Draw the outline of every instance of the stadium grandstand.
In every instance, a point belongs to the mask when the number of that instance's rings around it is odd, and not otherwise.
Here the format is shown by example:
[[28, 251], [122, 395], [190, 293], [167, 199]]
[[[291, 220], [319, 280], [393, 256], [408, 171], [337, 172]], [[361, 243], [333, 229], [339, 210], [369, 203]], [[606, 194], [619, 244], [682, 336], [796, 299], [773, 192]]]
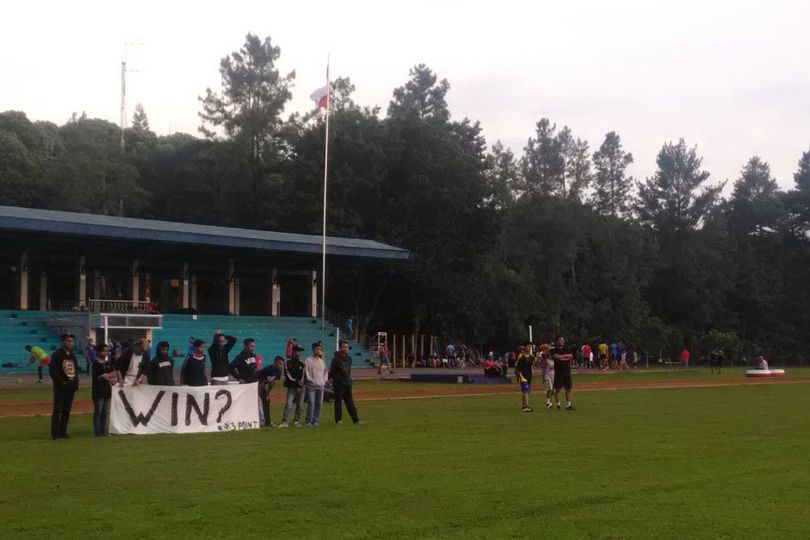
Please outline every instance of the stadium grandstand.
[[[339, 317], [330, 317], [324, 336], [320, 325], [319, 274], [322, 238], [317, 236], [5, 206], [0, 206], [0, 366], [0, 372], [32, 371], [36, 367], [27, 365], [26, 344], [37, 345], [49, 352], [57, 347], [59, 332], [72, 331], [82, 344], [88, 336], [100, 341], [134, 339], [138, 337], [169, 341], [172, 349], [184, 354], [191, 335], [209, 341], [217, 329], [241, 339], [249, 336], [257, 339], [257, 352], [266, 355], [283, 354], [288, 337], [296, 337], [302, 343], [338, 337]], [[371, 240], [327, 237], [327, 250], [331, 266], [347, 258], [408, 259], [409, 251]], [[352, 351], [362, 365], [368, 355], [359, 342], [352, 342]]]

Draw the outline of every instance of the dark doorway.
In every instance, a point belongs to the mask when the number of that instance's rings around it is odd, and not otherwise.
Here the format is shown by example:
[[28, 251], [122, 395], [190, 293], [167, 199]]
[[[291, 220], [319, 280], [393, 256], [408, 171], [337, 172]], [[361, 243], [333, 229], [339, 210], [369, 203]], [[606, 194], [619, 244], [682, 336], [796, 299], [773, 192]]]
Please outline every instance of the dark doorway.
[[280, 315], [285, 316], [310, 316], [311, 277], [309, 275], [295, 276], [289, 276], [283, 275], [278, 277], [281, 288], [281, 310]]

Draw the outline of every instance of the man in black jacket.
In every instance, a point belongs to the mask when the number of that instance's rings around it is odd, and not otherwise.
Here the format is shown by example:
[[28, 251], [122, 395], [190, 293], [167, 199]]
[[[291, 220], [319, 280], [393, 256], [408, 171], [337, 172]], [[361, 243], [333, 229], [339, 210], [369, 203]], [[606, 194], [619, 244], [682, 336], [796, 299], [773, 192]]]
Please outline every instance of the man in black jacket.
[[209, 356], [211, 363], [211, 384], [216, 385], [221, 385], [228, 384], [228, 378], [230, 369], [230, 365], [228, 355], [236, 342], [236, 338], [232, 336], [226, 336], [218, 329], [213, 338], [212, 344], [208, 350]]
[[353, 400], [352, 389], [351, 366], [352, 362], [349, 352], [349, 343], [345, 341], [340, 341], [340, 350], [335, 353], [329, 371], [329, 376], [333, 384], [334, 392], [334, 402], [335, 420], [336, 424], [342, 424], [342, 403], [345, 402], [347, 411], [355, 424], [362, 423], [358, 416]]
[[301, 356], [304, 349], [298, 345], [294, 345], [292, 349], [292, 357], [286, 362], [284, 370], [284, 385], [287, 390], [286, 404], [283, 415], [282, 422], [279, 427], [288, 427], [288, 421], [290, 413], [295, 405], [294, 426], [300, 427], [300, 420], [304, 394], [304, 364], [301, 360]]
[[243, 341], [244, 346], [243, 350], [238, 354], [230, 364], [230, 374], [242, 384], [257, 382], [257, 377], [256, 372], [257, 362], [255, 352], [256, 344], [253, 338], [248, 338]]
[[135, 385], [141, 383], [145, 376], [146, 368], [149, 362], [149, 355], [147, 351], [147, 339], [138, 339], [133, 346], [122, 353], [116, 362], [116, 366], [120, 374], [119, 384], [123, 386], [124, 382]]
[[51, 363], [49, 367], [49, 374], [53, 382], [54, 401], [51, 422], [51, 435], [53, 439], [68, 439], [67, 428], [75, 392], [78, 387], [78, 363], [73, 349], [76, 337], [72, 334], [62, 334], [61, 339], [61, 346], [51, 356]]
[[175, 385], [174, 375], [173, 371], [174, 367], [174, 361], [169, 352], [170, 344], [166, 341], [162, 341], [158, 343], [156, 356], [149, 361], [146, 367], [146, 378], [149, 385], [171, 386]]
[[204, 354], [205, 346], [204, 340], [196, 339], [193, 344], [194, 348], [194, 353], [186, 357], [181, 370], [181, 385], [190, 386], [205, 386], [209, 384], [205, 374], [205, 365], [206, 359]]

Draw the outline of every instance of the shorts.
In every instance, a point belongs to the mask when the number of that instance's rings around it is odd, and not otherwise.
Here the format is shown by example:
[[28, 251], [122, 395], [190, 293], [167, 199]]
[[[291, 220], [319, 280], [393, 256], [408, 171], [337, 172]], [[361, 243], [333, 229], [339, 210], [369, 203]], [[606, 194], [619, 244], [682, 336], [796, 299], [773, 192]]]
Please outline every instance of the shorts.
[[563, 388], [568, 390], [572, 389], [572, 378], [570, 369], [559, 369], [555, 370], [554, 381], [554, 385], [555, 389]]
[[521, 381], [520, 384], [521, 392], [526, 394], [530, 394], [531, 392], [531, 383], [526, 381]]
[[686, 368], [690, 367], [689, 366], [689, 362], [687, 361], [682, 361], [681, 363], [681, 367]]
[[544, 376], [544, 385], [545, 383], [546, 390], [551, 391], [554, 389], [555, 373], [556, 372], [551, 371], [547, 372]]
[[45, 367], [50, 366], [51, 362], [51, 360], [49, 356], [45, 356], [42, 360], [39, 361], [39, 367]]

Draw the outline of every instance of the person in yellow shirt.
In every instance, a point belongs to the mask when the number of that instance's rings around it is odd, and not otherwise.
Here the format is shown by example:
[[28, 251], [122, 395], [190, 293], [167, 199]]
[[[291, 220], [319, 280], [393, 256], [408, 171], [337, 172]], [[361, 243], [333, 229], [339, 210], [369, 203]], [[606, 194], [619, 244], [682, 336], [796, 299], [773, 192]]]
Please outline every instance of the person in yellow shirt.
[[41, 348], [37, 346], [26, 345], [25, 350], [29, 352], [31, 356], [28, 362], [29, 366], [35, 362], [39, 362], [37, 369], [38, 375], [38, 379], [37, 384], [42, 384], [43, 378], [43, 371], [44, 367], [49, 366], [51, 362], [49, 355]]
[[608, 365], [608, 359], [609, 347], [606, 342], [601, 342], [598, 346], [598, 353], [599, 369], [606, 369]]

